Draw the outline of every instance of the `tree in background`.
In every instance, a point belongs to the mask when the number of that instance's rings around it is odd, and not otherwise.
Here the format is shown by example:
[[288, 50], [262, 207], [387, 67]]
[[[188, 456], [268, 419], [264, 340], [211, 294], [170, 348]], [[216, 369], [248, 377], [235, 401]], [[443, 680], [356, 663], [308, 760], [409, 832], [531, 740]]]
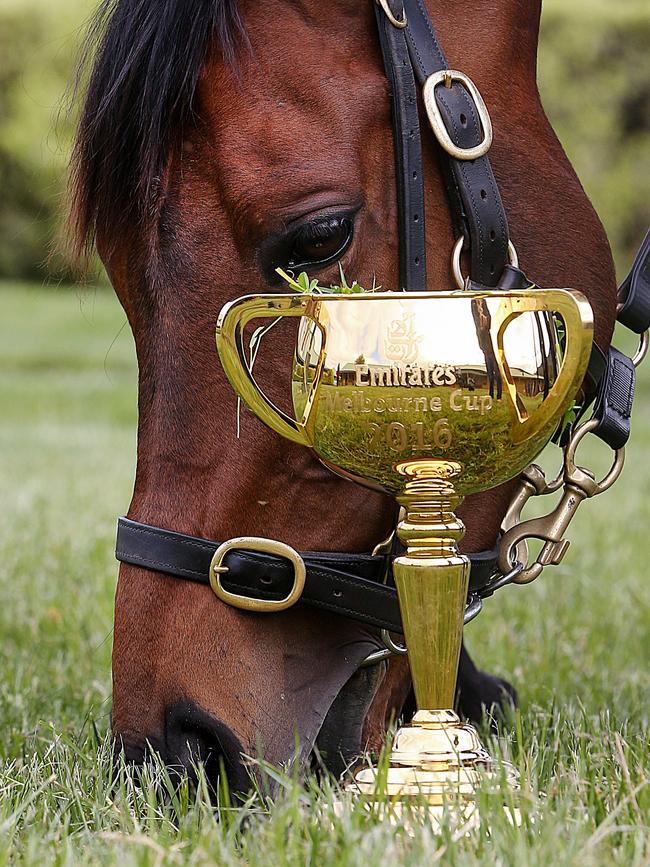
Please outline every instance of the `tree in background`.
[[565, 149], [606, 228], [621, 278], [626, 272], [650, 222], [650, 8], [646, 0], [544, 0], [538, 69], [540, 89], [547, 113]]
[[[607, 229], [621, 275], [626, 269], [650, 219], [650, 53], [650, 18], [646, 0], [545, 0], [539, 63], [540, 89], [549, 117]], [[67, 278], [72, 275], [61, 257], [49, 258], [55, 238], [63, 231], [62, 206], [65, 172], [73, 125], [61, 110], [63, 96], [73, 74], [74, 58], [87, 20], [98, 0], [0, 0], [0, 277], [41, 280], [45, 277]]]

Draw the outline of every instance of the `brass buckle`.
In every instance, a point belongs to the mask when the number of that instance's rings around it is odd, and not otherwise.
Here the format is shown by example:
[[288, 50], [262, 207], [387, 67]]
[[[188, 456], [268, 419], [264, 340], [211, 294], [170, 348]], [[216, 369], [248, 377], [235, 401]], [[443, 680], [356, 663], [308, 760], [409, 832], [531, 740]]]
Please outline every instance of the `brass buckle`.
[[[278, 541], [259, 537], [238, 537], [226, 541], [218, 547], [211, 561], [209, 573], [210, 586], [217, 597], [231, 606], [244, 610], [258, 612], [275, 612], [285, 610], [298, 602], [304, 589], [306, 574], [306, 566], [301, 556], [294, 548]], [[291, 590], [285, 598], [278, 600], [268, 600], [245, 596], [227, 591], [222, 585], [221, 576], [228, 571], [228, 567], [222, 564], [227, 552], [235, 549], [264, 552], [289, 560], [294, 567], [294, 582]]]
[[[452, 70], [441, 70], [429, 76], [424, 84], [423, 93], [423, 99], [431, 127], [439, 143], [444, 150], [453, 157], [459, 160], [473, 160], [486, 154], [492, 144], [492, 126], [490, 116], [484, 101], [477, 87], [469, 77], [460, 71]], [[483, 140], [476, 146], [469, 148], [463, 148], [456, 145], [452, 140], [443, 121], [441, 113], [435, 97], [435, 89], [438, 84], [442, 83], [449, 88], [454, 80], [461, 82], [466, 88], [473, 100], [483, 129]]]

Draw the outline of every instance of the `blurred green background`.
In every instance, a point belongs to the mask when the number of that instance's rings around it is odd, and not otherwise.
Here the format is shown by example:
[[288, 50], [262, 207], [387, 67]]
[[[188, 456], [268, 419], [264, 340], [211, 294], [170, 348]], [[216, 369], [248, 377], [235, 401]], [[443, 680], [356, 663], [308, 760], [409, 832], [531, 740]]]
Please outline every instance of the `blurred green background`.
[[[539, 66], [540, 89], [548, 114], [609, 234], [620, 275], [626, 270], [650, 219], [650, 66], [649, 62], [650, 20], [647, 0], [545, 0]], [[67, 278], [71, 275], [60, 257], [50, 257], [52, 242], [61, 230], [61, 202], [72, 123], [60, 109], [60, 100], [70, 79], [76, 49], [96, 0], [0, 0], [0, 278], [42, 281], [44, 277]]]

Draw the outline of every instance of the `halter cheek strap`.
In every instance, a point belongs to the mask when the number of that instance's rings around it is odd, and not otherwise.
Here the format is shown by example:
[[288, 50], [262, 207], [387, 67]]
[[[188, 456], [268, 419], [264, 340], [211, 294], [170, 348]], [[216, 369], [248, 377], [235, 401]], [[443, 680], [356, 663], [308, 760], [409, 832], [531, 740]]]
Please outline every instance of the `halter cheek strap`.
[[592, 432], [614, 450], [623, 448], [629, 439], [631, 428], [631, 417], [636, 381], [636, 368], [643, 361], [649, 347], [650, 311], [650, 231], [648, 231], [629, 272], [619, 288], [617, 320], [624, 326], [638, 335], [640, 339], [639, 348], [632, 359], [611, 345], [605, 354], [594, 343], [587, 373], [588, 400], [583, 409], [583, 413], [593, 401], [592, 419], [596, 424]]
[[382, 0], [376, 7], [378, 29], [386, 76], [390, 82], [399, 216], [400, 280], [402, 288], [412, 292], [426, 288], [424, 181], [418, 105], [420, 95], [415, 81], [421, 86], [427, 117], [439, 145], [439, 159], [456, 235], [465, 239], [470, 251], [470, 278], [485, 287], [496, 287], [508, 261], [508, 226], [504, 208], [487, 154], [491, 140], [491, 124], [480, 94], [467, 76], [450, 69], [422, 0], [389, 0]]

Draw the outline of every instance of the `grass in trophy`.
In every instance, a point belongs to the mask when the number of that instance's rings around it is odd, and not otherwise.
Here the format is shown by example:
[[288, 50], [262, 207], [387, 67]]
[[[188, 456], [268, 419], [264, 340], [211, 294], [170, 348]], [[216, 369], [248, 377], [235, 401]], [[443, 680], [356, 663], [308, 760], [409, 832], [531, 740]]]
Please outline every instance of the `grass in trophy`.
[[[163, 865], [423, 865], [647, 865], [650, 857], [650, 753], [648, 746], [650, 619], [647, 584], [650, 466], [650, 379], [642, 370], [627, 467], [621, 481], [605, 496], [583, 506], [571, 528], [573, 544], [562, 565], [529, 587], [505, 589], [466, 630], [469, 645], [480, 665], [512, 679], [520, 691], [521, 709], [496, 742], [483, 735], [491, 751], [511, 757], [522, 772], [524, 826], [515, 830], [501, 810], [486, 806], [490, 826], [458, 842], [418, 824], [412, 836], [366, 815], [348, 799], [339, 817], [333, 811], [334, 786], [311, 778], [303, 785], [273, 770], [280, 788], [272, 806], [254, 795], [242, 809], [229, 806], [223, 794], [218, 816], [202, 783], [194, 795], [185, 786], [173, 792], [166, 769], [152, 764], [138, 784], [124, 767], [115, 788], [110, 784], [109, 726], [111, 625], [116, 566], [112, 556], [114, 517], [129, 501], [135, 450], [135, 370], [130, 337], [114, 298], [107, 292], [88, 293], [80, 305], [77, 291], [1, 286], [0, 487], [4, 509], [0, 530], [0, 630], [3, 656], [0, 680], [0, 864]], [[587, 464], [598, 457], [596, 448], [587, 443], [579, 456]], [[160, 786], [171, 793], [166, 800], [154, 796]]]
[[[422, 441], [431, 448], [424, 453], [449, 457], [462, 463], [474, 460], [479, 467], [503, 451], [503, 443], [510, 440], [511, 416], [506, 400], [492, 400], [490, 409], [480, 414], [481, 401], [489, 399], [489, 390], [478, 388], [474, 390], [462, 389], [462, 394], [454, 397], [454, 407], [464, 407], [466, 398], [476, 408], [470, 411], [454, 410], [450, 405], [450, 388], [415, 388], [404, 389], [404, 395], [412, 401], [401, 412], [347, 412], [342, 409], [329, 415], [318, 433], [317, 445], [319, 453], [328, 455], [333, 462], [363, 477], [367, 473], [369, 457], [374, 467], [388, 466], [413, 454]], [[356, 394], [363, 400], [385, 399], [389, 389], [376, 386], [338, 386], [331, 390], [331, 397], [338, 395], [339, 406]], [[440, 400], [441, 410], [422, 410], [422, 401], [429, 402], [436, 398]], [[520, 448], [512, 445], [509, 451], [509, 467], [519, 461]], [[390, 474], [378, 471], [375, 479], [390, 488]], [[539, 399], [525, 397], [524, 401], [530, 413], [539, 405]], [[475, 474], [467, 471], [462, 478], [469, 488], [475, 481]], [[396, 423], [404, 428], [391, 434], [386, 428], [389, 423]], [[435, 424], [443, 422], [445, 427], [439, 432], [434, 430]], [[371, 427], [372, 422], [382, 426], [378, 432]], [[321, 387], [322, 400], [327, 389], [326, 385]], [[416, 425], [424, 425], [423, 429], [417, 432]], [[436, 436], [441, 447], [435, 449]], [[527, 441], [522, 448], [531, 446]]]

